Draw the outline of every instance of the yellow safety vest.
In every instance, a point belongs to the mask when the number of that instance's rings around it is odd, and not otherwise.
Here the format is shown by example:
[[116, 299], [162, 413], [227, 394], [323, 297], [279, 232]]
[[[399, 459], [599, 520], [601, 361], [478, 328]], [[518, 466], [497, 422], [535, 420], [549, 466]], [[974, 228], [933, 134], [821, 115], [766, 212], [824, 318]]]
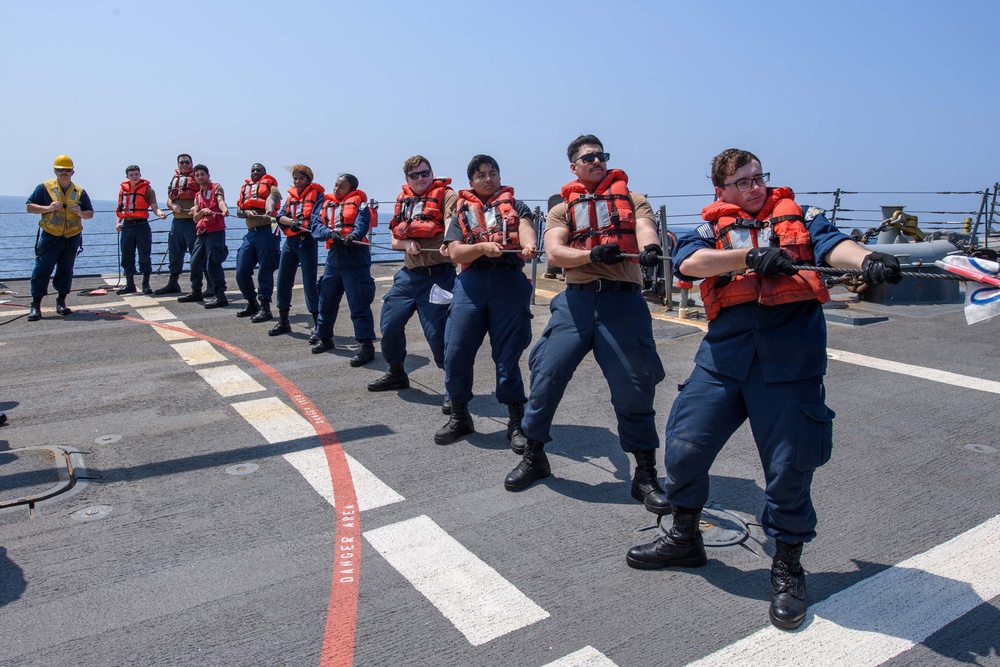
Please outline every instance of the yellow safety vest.
[[42, 183], [54, 201], [63, 203], [63, 209], [59, 211], [43, 213], [39, 225], [41, 229], [50, 234], [56, 236], [70, 237], [78, 235], [82, 232], [82, 218], [77, 214], [68, 212], [71, 206], [79, 204], [84, 190], [72, 182], [67, 191], [63, 192], [56, 178]]

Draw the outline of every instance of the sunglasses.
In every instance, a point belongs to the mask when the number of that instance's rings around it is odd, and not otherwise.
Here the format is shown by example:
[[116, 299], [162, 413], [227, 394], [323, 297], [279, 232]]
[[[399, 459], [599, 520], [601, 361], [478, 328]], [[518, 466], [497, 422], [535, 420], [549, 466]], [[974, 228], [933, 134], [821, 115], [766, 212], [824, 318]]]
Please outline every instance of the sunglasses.
[[54, 170], [58, 173], [69, 173], [73, 171], [73, 169], [66, 169], [58, 168]]
[[178, 164], [192, 164], [192, 161], [188, 160], [182, 160], [178, 161]]
[[598, 161], [606, 163], [610, 158], [610, 154], [606, 152], [601, 152], [597, 153], [589, 153], [578, 157], [577, 160], [589, 164]]
[[431, 170], [429, 169], [413, 172], [406, 174], [407, 178], [411, 180], [416, 180], [427, 177], [431, 175]]

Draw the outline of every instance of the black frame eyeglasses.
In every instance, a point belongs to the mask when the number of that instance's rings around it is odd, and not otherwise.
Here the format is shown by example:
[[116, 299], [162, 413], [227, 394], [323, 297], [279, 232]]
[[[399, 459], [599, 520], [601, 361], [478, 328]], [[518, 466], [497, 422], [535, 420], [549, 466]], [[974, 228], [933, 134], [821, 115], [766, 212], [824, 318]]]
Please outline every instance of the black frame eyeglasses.
[[424, 169], [424, 170], [412, 172], [406, 174], [407, 178], [414, 181], [423, 178], [427, 177], [431, 175], [431, 169]]
[[604, 152], [597, 152], [595, 153], [589, 153], [579, 156], [575, 161], [581, 161], [588, 164], [598, 161], [606, 163], [610, 160], [610, 153]]
[[739, 192], [747, 192], [755, 185], [758, 187], [763, 187], [769, 183], [770, 173], [768, 172], [752, 177], [739, 179], [729, 183], [724, 183], [724, 187], [735, 186]]

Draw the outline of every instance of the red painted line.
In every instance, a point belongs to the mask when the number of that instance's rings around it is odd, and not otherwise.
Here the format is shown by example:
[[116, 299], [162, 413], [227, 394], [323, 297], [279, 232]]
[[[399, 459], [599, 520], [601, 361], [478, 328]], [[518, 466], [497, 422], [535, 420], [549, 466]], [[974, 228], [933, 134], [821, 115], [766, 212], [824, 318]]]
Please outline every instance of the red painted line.
[[315, 404], [286, 377], [264, 361], [231, 343], [188, 329], [130, 316], [98, 311], [81, 311], [114, 319], [131, 321], [183, 333], [209, 342], [228, 351], [255, 366], [277, 384], [316, 431], [327, 460], [333, 486], [337, 520], [335, 525], [333, 575], [320, 663], [320, 667], [351, 667], [354, 658], [361, 550], [361, 534], [356, 494], [344, 451], [335, 431]]

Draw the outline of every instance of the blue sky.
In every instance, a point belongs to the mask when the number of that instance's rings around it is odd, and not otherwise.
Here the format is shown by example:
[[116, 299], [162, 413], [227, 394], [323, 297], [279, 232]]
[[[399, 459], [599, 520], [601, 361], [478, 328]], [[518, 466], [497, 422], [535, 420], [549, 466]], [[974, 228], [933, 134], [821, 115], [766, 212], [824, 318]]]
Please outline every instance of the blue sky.
[[137, 163], [162, 194], [179, 152], [191, 152], [233, 195], [254, 161], [262, 161], [285, 189], [291, 180], [283, 166], [306, 162], [329, 188], [339, 172], [353, 172], [371, 197], [393, 199], [402, 182], [401, 163], [409, 155], [420, 152], [432, 161], [436, 173], [466, 187], [465, 168], [472, 154], [483, 152], [498, 158], [505, 181], [523, 198], [545, 198], [570, 179], [564, 147], [579, 133], [595, 133], [637, 190], [651, 195], [709, 192], [708, 166], [713, 155], [733, 145], [760, 154], [774, 182], [805, 190], [970, 190], [988, 187], [1000, 178], [996, 156], [1000, 145], [1000, 11], [996, 2], [593, 2], [589, 0], [488, 3], [470, 2], [243, 2], [152, 3], [46, 1], [0, 4], [0, 79], [5, 83], [0, 194], [24, 194], [50, 176], [53, 156], [66, 152], [77, 162], [76, 181], [97, 198], [113, 198], [127, 164]]

